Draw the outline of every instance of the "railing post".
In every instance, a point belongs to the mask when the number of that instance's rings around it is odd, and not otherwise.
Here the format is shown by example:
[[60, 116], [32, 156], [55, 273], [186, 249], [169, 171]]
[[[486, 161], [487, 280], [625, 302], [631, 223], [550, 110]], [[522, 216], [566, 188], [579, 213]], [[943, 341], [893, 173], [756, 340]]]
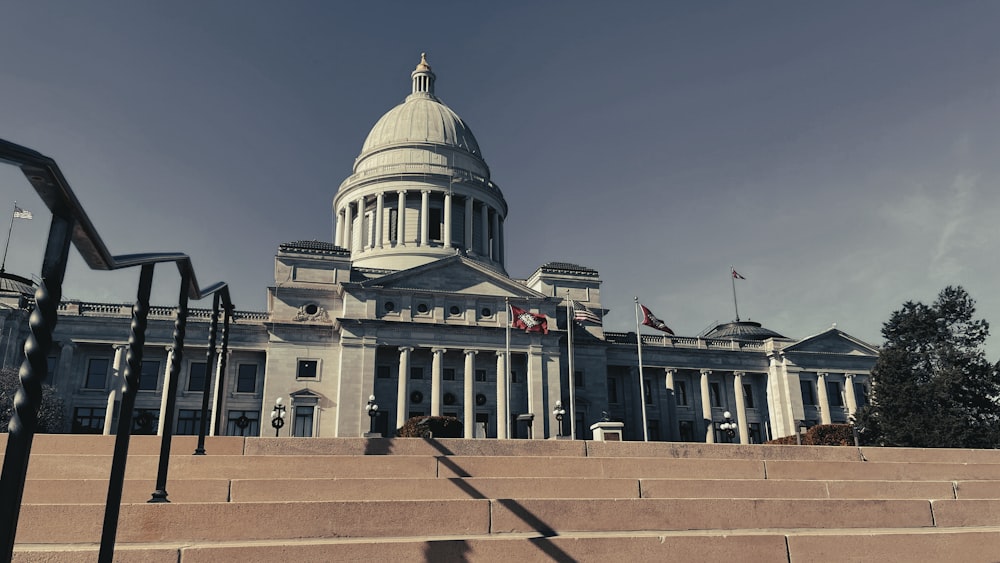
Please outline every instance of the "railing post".
[[202, 406], [200, 417], [200, 425], [198, 443], [194, 455], [205, 455], [205, 439], [208, 428], [208, 414], [210, 385], [213, 379], [216, 339], [220, 298], [219, 292], [213, 295], [213, 304], [211, 322], [209, 328], [209, 336], [205, 382], [203, 388]]
[[125, 370], [122, 386], [121, 404], [108, 490], [99, 556], [99, 563], [111, 563], [113, 558], [125, 471], [133, 418], [133, 412], [141, 371], [149, 304], [154, 268], [154, 264], [143, 264], [141, 268], [136, 304], [133, 308]]
[[29, 319], [30, 335], [24, 345], [25, 358], [19, 370], [20, 386], [14, 397], [12, 416], [8, 425], [8, 436], [0, 482], [0, 544], [3, 550], [0, 554], [0, 560], [11, 561], [31, 448], [42, 397], [41, 385], [47, 377], [47, 356], [52, 343], [52, 334], [58, 320], [58, 312], [70, 243], [75, 222], [71, 217], [66, 217], [53, 213], [42, 268], [42, 279], [35, 294], [36, 306]]
[[167, 396], [164, 410], [161, 414], [161, 418], [164, 422], [160, 449], [156, 488], [148, 502], [152, 503], [169, 502], [167, 497], [166, 484], [169, 466], [169, 458], [172, 438], [173, 418], [176, 402], [178, 379], [181, 369], [188, 311], [188, 296], [190, 281], [190, 272], [186, 270], [182, 274], [178, 307], [173, 334], [173, 341], [171, 366], [167, 387], [164, 391]]

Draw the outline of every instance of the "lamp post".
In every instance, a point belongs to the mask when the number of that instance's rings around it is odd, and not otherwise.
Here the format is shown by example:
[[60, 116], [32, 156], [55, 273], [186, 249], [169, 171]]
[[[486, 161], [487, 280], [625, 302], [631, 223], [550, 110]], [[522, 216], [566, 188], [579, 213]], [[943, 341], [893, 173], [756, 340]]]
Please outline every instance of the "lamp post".
[[382, 437], [375, 432], [375, 423], [379, 407], [375, 401], [375, 396], [371, 394], [365, 408], [367, 413], [370, 418], [370, 429], [368, 435], [365, 437]]
[[724, 422], [718, 427], [725, 432], [730, 442], [732, 442], [738, 428], [737, 423], [732, 419], [730, 411], [723, 412]]
[[557, 401], [554, 408], [552, 412], [556, 418], [558, 423], [558, 428], [557, 437], [560, 437], [564, 435], [563, 421], [566, 411], [562, 406], [561, 401]]
[[848, 417], [848, 421], [852, 432], [854, 444], [855, 448], [860, 447], [860, 443], [858, 431], [856, 423], [856, 418], [853, 414]]
[[284, 419], [286, 407], [282, 403], [282, 398], [278, 397], [273, 408], [271, 415], [271, 424], [275, 431], [275, 436], [278, 437], [280, 430], [284, 425], [285, 421]]

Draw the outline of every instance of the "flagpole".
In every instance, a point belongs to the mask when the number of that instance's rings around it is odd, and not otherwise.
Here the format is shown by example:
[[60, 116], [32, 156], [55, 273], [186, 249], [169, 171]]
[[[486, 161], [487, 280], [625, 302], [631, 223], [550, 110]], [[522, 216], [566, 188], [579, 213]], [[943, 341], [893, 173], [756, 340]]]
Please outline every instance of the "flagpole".
[[9, 243], [11, 238], [12, 229], [14, 221], [14, 212], [17, 208], [16, 200], [14, 203], [14, 210], [12, 210], [10, 220], [10, 225], [8, 231], [7, 240], [5, 244], [5, 248], [2, 262], [0, 262], [0, 273], [4, 272], [6, 258], [9, 247]]
[[572, 301], [569, 297], [569, 290], [567, 290], [567, 331], [568, 365], [569, 405], [571, 438], [575, 439], [576, 435], [575, 418], [575, 381], [573, 341], [575, 309]]
[[735, 284], [736, 275], [734, 266], [731, 264], [731, 276], [732, 288], [734, 303], [734, 307], [736, 315], [736, 322], [739, 322], [740, 320], [736, 295]]
[[639, 378], [640, 398], [642, 417], [643, 440], [648, 442], [648, 431], [644, 384], [641, 337], [639, 315], [639, 305], [637, 296], [634, 297], [635, 307], [636, 329], [639, 369]]
[[511, 393], [511, 364], [512, 360], [511, 355], [511, 310], [509, 301], [509, 297], [505, 297], [505, 303], [506, 309], [505, 313], [506, 319], [506, 354], [505, 369], [506, 403], [503, 407], [506, 429], [507, 427], [507, 438], [512, 439], [511, 428], [510, 405], [512, 400]]

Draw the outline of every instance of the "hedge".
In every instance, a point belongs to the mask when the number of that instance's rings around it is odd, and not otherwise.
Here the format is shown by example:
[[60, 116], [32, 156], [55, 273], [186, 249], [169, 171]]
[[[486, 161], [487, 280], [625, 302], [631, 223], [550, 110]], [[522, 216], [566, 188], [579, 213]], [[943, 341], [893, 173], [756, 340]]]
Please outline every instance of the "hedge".
[[454, 438], [463, 438], [463, 424], [456, 417], [440, 416], [418, 416], [411, 418], [400, 428], [396, 432], [397, 437]]

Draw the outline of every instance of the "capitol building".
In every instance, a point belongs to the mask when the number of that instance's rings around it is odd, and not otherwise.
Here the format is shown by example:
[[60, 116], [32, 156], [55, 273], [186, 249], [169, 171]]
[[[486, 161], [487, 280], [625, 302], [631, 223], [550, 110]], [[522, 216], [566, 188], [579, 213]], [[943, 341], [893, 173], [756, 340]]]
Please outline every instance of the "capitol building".
[[[410, 77], [410, 94], [375, 123], [332, 201], [334, 241], [291, 241], [278, 245], [265, 312], [237, 311], [228, 333], [228, 349], [218, 365], [206, 364], [210, 311], [191, 311], [173, 421], [160, 419], [175, 308], [152, 307], [136, 406], [134, 432], [155, 433], [168, 423], [176, 434], [198, 433], [205, 386], [212, 395], [211, 435], [274, 435], [269, 413], [279, 397], [289, 410], [281, 436], [353, 437], [374, 431], [390, 437], [410, 416], [453, 415], [462, 421], [466, 438], [547, 439], [559, 436], [592, 439], [590, 426], [602, 420], [622, 422], [625, 440], [758, 443], [791, 434], [803, 425], [845, 422], [866, 400], [877, 349], [833, 327], [803, 339], [791, 339], [758, 323], [737, 320], [719, 325], [702, 335], [642, 334], [604, 331], [599, 264], [545, 263], [522, 279], [508, 275], [505, 239], [508, 220], [522, 227], [524, 221], [509, 207], [468, 124], [437, 97], [434, 72], [423, 56]], [[61, 303], [47, 379], [67, 402], [67, 432], [113, 432], [132, 305], [67, 301]], [[16, 369], [22, 361], [32, 281], [5, 273], [0, 282], [0, 366]], [[546, 322], [546, 330], [510, 329], [512, 306]], [[728, 412], [737, 429], [733, 436], [720, 428]], [[379, 415], [370, 420], [366, 407], [374, 395]], [[564, 421], [557, 420], [558, 405], [566, 411]]]

